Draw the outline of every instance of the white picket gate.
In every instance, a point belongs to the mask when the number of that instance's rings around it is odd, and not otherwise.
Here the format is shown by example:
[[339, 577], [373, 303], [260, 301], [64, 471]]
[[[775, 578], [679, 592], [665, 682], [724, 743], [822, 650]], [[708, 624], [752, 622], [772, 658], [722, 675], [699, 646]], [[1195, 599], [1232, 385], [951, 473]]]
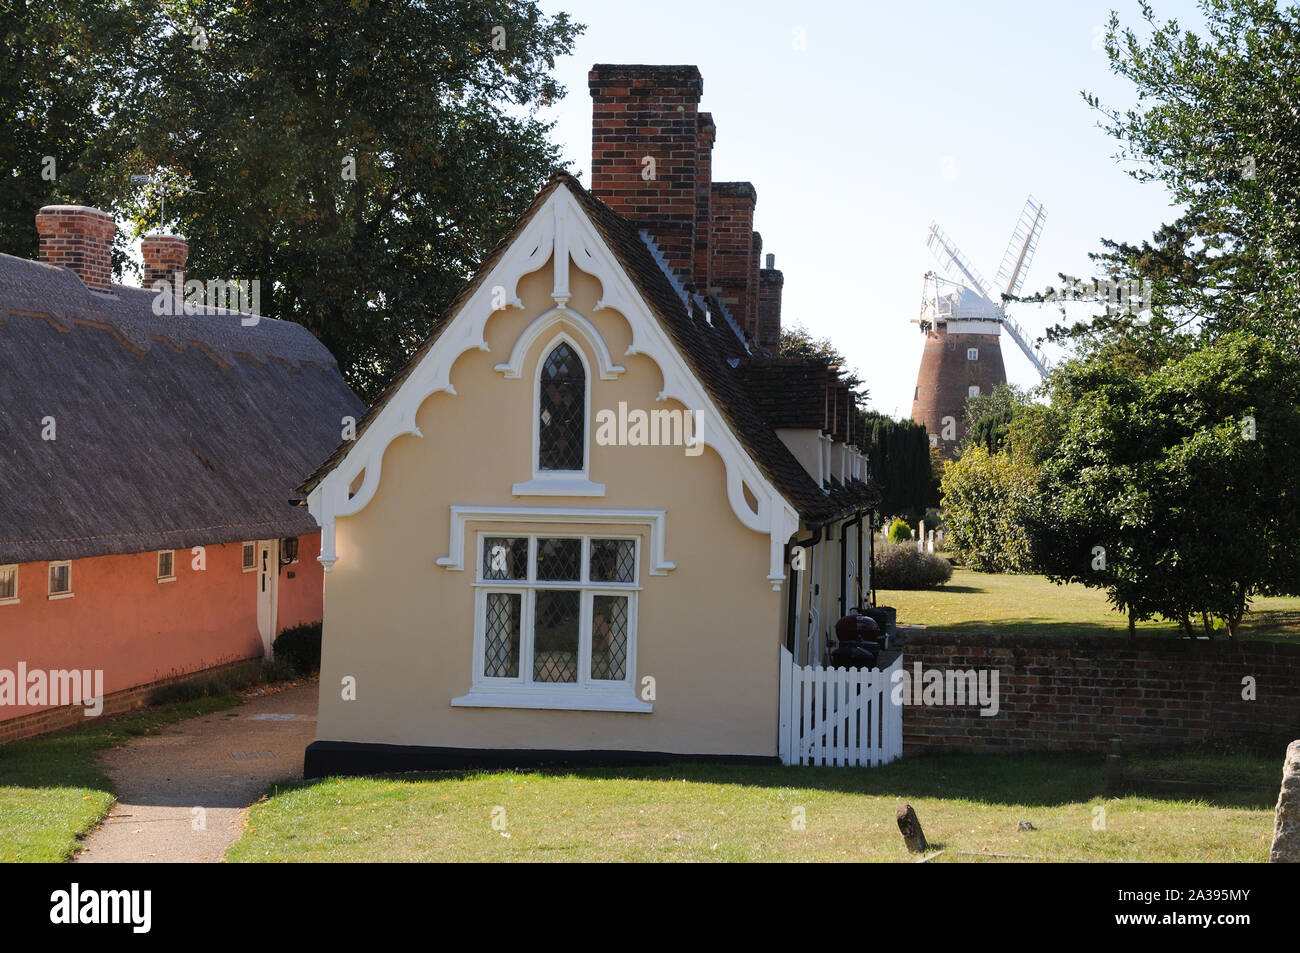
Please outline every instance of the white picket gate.
[[902, 707], [891, 702], [892, 674], [902, 668], [901, 654], [886, 670], [811, 667], [796, 665], [792, 654], [781, 646], [779, 753], [783, 765], [879, 766], [899, 758], [902, 753]]

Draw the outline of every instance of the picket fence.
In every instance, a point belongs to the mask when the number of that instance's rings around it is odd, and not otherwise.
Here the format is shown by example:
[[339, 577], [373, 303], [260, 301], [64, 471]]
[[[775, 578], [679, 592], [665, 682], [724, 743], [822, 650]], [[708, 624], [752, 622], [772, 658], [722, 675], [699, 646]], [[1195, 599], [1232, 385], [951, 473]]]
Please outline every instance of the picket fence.
[[901, 654], [884, 670], [829, 668], [796, 665], [789, 649], [781, 648], [779, 752], [783, 765], [878, 766], [902, 757], [902, 706], [891, 703], [892, 674], [902, 668]]

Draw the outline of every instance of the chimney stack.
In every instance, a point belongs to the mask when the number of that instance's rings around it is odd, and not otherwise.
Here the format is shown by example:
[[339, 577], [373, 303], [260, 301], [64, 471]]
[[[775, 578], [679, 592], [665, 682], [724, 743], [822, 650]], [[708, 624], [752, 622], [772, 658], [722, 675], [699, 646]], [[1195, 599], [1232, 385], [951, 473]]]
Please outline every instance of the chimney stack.
[[695, 249], [693, 263], [694, 281], [699, 291], [706, 293], [710, 286], [710, 250], [712, 238], [712, 202], [711, 157], [716, 138], [716, 128], [710, 113], [700, 113], [696, 181], [696, 202]]
[[168, 282], [176, 299], [183, 300], [184, 294], [185, 267], [188, 256], [188, 245], [182, 237], [166, 232], [156, 230], [148, 232], [143, 238], [141, 246], [144, 265], [144, 276], [143, 285], [146, 290], [153, 290], [155, 283], [160, 280]]
[[741, 328], [753, 332], [751, 274], [755, 270], [753, 220], [757, 192], [750, 182], [714, 182], [712, 186], [712, 218], [710, 260], [710, 290], [721, 300]]
[[767, 267], [761, 270], [759, 278], [758, 329], [757, 339], [760, 346], [775, 352], [779, 345], [781, 329], [781, 309], [783, 282], [783, 273], [775, 268], [774, 254], [766, 255]]
[[593, 101], [593, 133], [591, 191], [625, 219], [648, 231], [682, 280], [693, 283], [696, 251], [697, 187], [699, 167], [705, 137], [697, 107], [702, 93], [702, 80], [697, 67], [596, 64], [589, 73], [589, 88]]
[[35, 221], [40, 240], [40, 260], [53, 265], [69, 267], [77, 274], [88, 289], [109, 293], [111, 280], [111, 253], [115, 232], [115, 225], [112, 215], [90, 206], [52, 205], [40, 208]]

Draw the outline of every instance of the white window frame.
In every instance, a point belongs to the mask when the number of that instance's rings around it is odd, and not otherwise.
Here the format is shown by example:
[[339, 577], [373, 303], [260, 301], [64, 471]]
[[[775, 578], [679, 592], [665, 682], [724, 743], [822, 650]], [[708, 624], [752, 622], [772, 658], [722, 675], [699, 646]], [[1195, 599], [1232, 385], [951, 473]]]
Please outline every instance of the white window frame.
[[978, 361], [978, 348], [972, 348], [967, 348], [967, 361]]
[[[453, 706], [636, 712], [651, 713], [653, 705], [636, 697], [637, 619], [642, 553], [640, 536], [595, 531], [558, 533], [518, 531], [496, 528], [477, 533], [476, 554], [472, 684], [469, 694], [450, 700]], [[579, 612], [578, 677], [575, 683], [532, 683], [533, 632], [536, 592], [543, 589], [581, 592]], [[590, 677], [593, 601], [599, 595], [621, 596], [628, 599], [628, 617], [626, 675], [619, 681], [595, 680]], [[488, 594], [504, 592], [520, 594], [520, 630], [519, 675], [514, 678], [485, 676], [486, 614]], [[575, 582], [536, 580], [537, 541], [558, 538], [581, 539], [582, 543], [580, 579]], [[634, 547], [634, 571], [632, 583], [594, 582], [590, 580], [590, 541], [594, 539], [617, 539], [631, 541]], [[484, 543], [488, 538], [528, 538], [528, 578], [523, 580], [493, 580], [483, 578]]]
[[[156, 554], [156, 575], [158, 583], [176, 582], [176, 555], [174, 550], [159, 550]], [[171, 557], [171, 571], [170, 575], [164, 576], [161, 571], [161, 563], [164, 553], [170, 553]]]
[[[71, 573], [72, 563], [70, 560], [48, 561], [46, 578], [47, 580], [47, 599], [52, 600], [66, 599], [74, 596]], [[50, 575], [51, 570], [60, 566], [66, 566], [68, 570], [68, 590], [59, 592], [51, 592], [49, 588], [51, 580]]]
[[[246, 541], [241, 544], [241, 571], [244, 573], [252, 573], [258, 571], [257, 549], [256, 542], [252, 541]], [[244, 556], [247, 552], [252, 555], [251, 563], [245, 565]]]
[[0, 605], [18, 604], [20, 601], [18, 594], [18, 588], [19, 564], [6, 564], [0, 566], [0, 574], [9, 570], [13, 570], [13, 595], [8, 597], [0, 596]]
[[968, 388], [968, 399], [975, 397], [980, 395], [980, 389], [979, 385], [970, 385]]
[[[560, 332], [549, 339], [540, 352], [534, 371], [532, 409], [531, 481], [513, 484], [512, 493], [517, 496], [550, 496], [601, 497], [605, 495], [605, 485], [590, 481], [592, 418], [592, 369], [582, 345], [576, 338], [565, 332]], [[584, 369], [583, 426], [583, 468], [579, 470], [541, 470], [540, 465], [540, 403], [543, 371], [549, 354], [561, 343], [567, 343], [577, 356]]]

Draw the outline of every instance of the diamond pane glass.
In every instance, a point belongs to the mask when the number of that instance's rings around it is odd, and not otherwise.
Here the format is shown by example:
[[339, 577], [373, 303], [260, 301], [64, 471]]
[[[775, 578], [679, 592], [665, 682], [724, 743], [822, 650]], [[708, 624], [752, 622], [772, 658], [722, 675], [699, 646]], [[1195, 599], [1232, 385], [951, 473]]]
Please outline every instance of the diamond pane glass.
[[635, 540], [601, 539], [593, 539], [591, 543], [590, 562], [590, 579], [594, 582], [609, 582], [630, 583], [635, 581]]
[[561, 342], [550, 352], [544, 364], [540, 381], [539, 410], [539, 456], [538, 465], [540, 470], [581, 471], [584, 466], [585, 400], [585, 370], [577, 355], [567, 343]]
[[482, 578], [486, 580], [526, 580], [528, 569], [528, 545], [529, 541], [527, 537], [510, 538], [484, 538]]
[[624, 596], [608, 596], [598, 595], [593, 597], [591, 656], [591, 679], [596, 680], [625, 680], [627, 672], [628, 615], [628, 599]]
[[533, 676], [534, 682], [571, 683], [577, 682], [578, 664], [580, 593], [575, 591], [538, 590], [536, 594]]
[[489, 593], [486, 598], [486, 615], [484, 673], [487, 677], [517, 678], [519, 674], [519, 662], [521, 607], [521, 593]]
[[580, 580], [582, 540], [574, 538], [539, 538], [537, 545], [537, 579], [551, 581], [576, 581]]

